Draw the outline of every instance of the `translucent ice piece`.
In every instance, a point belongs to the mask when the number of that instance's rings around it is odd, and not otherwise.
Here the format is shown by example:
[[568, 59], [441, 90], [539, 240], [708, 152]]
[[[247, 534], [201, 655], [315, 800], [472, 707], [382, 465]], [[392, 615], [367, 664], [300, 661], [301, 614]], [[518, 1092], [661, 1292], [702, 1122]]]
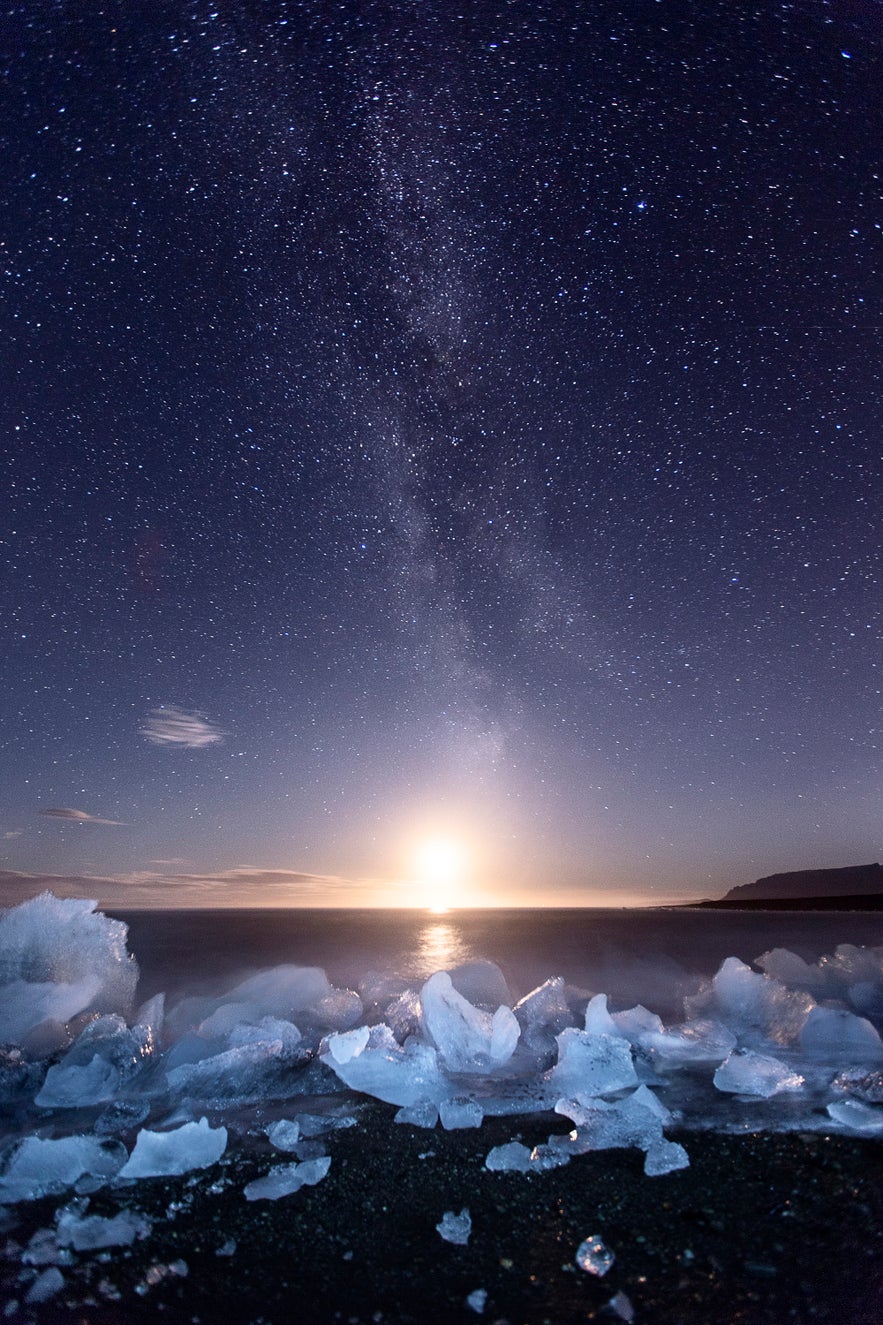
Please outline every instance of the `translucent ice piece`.
[[486, 1289], [476, 1289], [467, 1296], [466, 1301], [466, 1305], [477, 1314], [483, 1314], [487, 1300], [488, 1294]]
[[475, 1101], [459, 1095], [448, 1100], [442, 1100], [438, 1107], [439, 1116], [443, 1127], [447, 1130], [474, 1128], [481, 1126], [484, 1116], [483, 1108]]
[[440, 971], [431, 976], [421, 990], [422, 1020], [427, 1034], [437, 1049], [442, 1062], [450, 1071], [464, 1073], [485, 1071], [508, 1060], [513, 1052], [521, 1030], [510, 1008], [500, 1008], [493, 1016], [469, 1003], [454, 987], [448, 972]]
[[777, 980], [754, 972], [744, 963], [735, 957], [729, 957], [723, 963], [712, 981], [714, 999], [722, 1019], [735, 1031], [758, 1030], [765, 1036], [781, 1044], [794, 1042], [800, 1033], [810, 1011], [814, 1006], [814, 999], [804, 991], [788, 989]]
[[677, 1143], [663, 1139], [651, 1145], [646, 1154], [644, 1169], [645, 1174], [649, 1177], [658, 1176], [689, 1167], [689, 1157], [684, 1147]]
[[549, 1087], [563, 1095], [579, 1092], [594, 1095], [613, 1093], [638, 1084], [630, 1043], [622, 1037], [603, 1034], [591, 1034], [568, 1027], [558, 1037], [558, 1062], [548, 1075]]
[[26, 1295], [25, 1300], [28, 1305], [33, 1305], [48, 1301], [64, 1288], [65, 1282], [64, 1277], [58, 1267], [52, 1266], [43, 1271], [34, 1281]]
[[869, 1135], [883, 1135], [883, 1108], [876, 1108], [854, 1100], [844, 1100], [828, 1104], [827, 1112], [833, 1120], [860, 1134]]
[[456, 1245], [467, 1245], [472, 1229], [472, 1222], [468, 1208], [463, 1208], [459, 1215], [451, 1211], [445, 1212], [441, 1220], [435, 1227], [443, 1239]]
[[635, 1310], [629, 1297], [623, 1291], [619, 1291], [607, 1302], [607, 1307], [611, 1314], [630, 1325], [635, 1319]]
[[778, 1059], [757, 1053], [749, 1049], [738, 1049], [733, 1051], [725, 1061], [714, 1073], [714, 1085], [721, 1091], [769, 1098], [783, 1091], [793, 1091], [801, 1089], [805, 1083], [804, 1077], [793, 1072]]
[[662, 1020], [659, 1016], [639, 1004], [632, 1008], [612, 1014], [612, 1019], [619, 1034], [624, 1036], [634, 1043], [640, 1043], [643, 1036], [650, 1032], [655, 1033], [662, 1032], [664, 1028]]
[[456, 1092], [440, 1071], [435, 1048], [412, 1039], [403, 1047], [398, 1044], [388, 1027], [382, 1024], [371, 1027], [368, 1038], [357, 1052], [352, 1051], [348, 1041], [342, 1059], [338, 1057], [340, 1036], [328, 1036], [321, 1059], [349, 1087], [393, 1104], [408, 1106], [429, 1101], [438, 1103]]
[[808, 1015], [800, 1035], [800, 1048], [814, 1058], [850, 1066], [860, 1063], [883, 1062], [883, 1042], [872, 1024], [866, 1019], [844, 1010], [834, 1008], [815, 1006]]
[[310, 1055], [298, 1046], [288, 1051], [282, 1041], [259, 1041], [243, 1044], [192, 1063], [186, 1063], [169, 1069], [166, 1074], [169, 1086], [175, 1094], [202, 1100], [249, 1100], [284, 1097], [290, 1093], [291, 1068], [306, 1061]]
[[614, 1263], [615, 1257], [614, 1253], [609, 1250], [599, 1235], [592, 1235], [581, 1243], [577, 1250], [575, 1258], [577, 1266], [585, 1271], [599, 1277], [605, 1275]]
[[266, 1130], [267, 1135], [272, 1145], [281, 1151], [293, 1151], [300, 1140], [300, 1127], [297, 1121], [281, 1119], [269, 1125]]
[[394, 1122], [413, 1125], [418, 1127], [430, 1129], [435, 1127], [439, 1120], [439, 1108], [434, 1102], [424, 1101], [410, 1106], [405, 1106], [399, 1109], [394, 1116]]
[[486, 1157], [485, 1166], [488, 1170], [500, 1172], [528, 1172], [531, 1168], [531, 1149], [519, 1142], [513, 1142], [493, 1147]]
[[151, 1221], [144, 1216], [130, 1210], [123, 1210], [109, 1219], [96, 1215], [80, 1215], [70, 1209], [59, 1213], [57, 1228], [57, 1238], [59, 1245], [72, 1248], [79, 1252], [116, 1246], [131, 1245], [136, 1239], [146, 1237], [152, 1226]]
[[28, 1136], [12, 1154], [0, 1184], [0, 1201], [32, 1200], [71, 1186], [86, 1173], [106, 1178], [118, 1173], [125, 1161], [125, 1149], [119, 1142], [101, 1141], [92, 1137], [77, 1135], [56, 1140]]
[[247, 1200], [252, 1201], [261, 1199], [276, 1200], [300, 1190], [303, 1186], [314, 1186], [326, 1176], [330, 1168], [331, 1159], [328, 1155], [303, 1162], [276, 1166], [269, 1174], [246, 1185], [243, 1192]]
[[120, 1172], [120, 1177], [139, 1178], [180, 1174], [214, 1164], [226, 1150], [227, 1132], [226, 1127], [210, 1128], [207, 1120], [204, 1116], [197, 1122], [186, 1123], [172, 1131], [161, 1133], [142, 1129], [138, 1134], [133, 1152]]
[[621, 1033], [608, 1010], [606, 994], [600, 993], [591, 998], [586, 1008], [584, 1029], [587, 1033], [597, 1035], [602, 1034], [620, 1037]]
[[530, 1047], [537, 1050], [543, 1050], [554, 1046], [555, 1038], [562, 1030], [572, 1024], [573, 1019], [565, 997], [565, 982], [561, 976], [547, 980], [515, 1005], [514, 1012], [522, 1028], [524, 1041]]
[[706, 1019], [697, 1019], [665, 1030], [657, 1031], [649, 1030], [641, 1035], [640, 1044], [651, 1052], [653, 1062], [662, 1070], [672, 1069], [688, 1064], [719, 1063], [736, 1047], [737, 1039], [734, 1033], [718, 1021]]

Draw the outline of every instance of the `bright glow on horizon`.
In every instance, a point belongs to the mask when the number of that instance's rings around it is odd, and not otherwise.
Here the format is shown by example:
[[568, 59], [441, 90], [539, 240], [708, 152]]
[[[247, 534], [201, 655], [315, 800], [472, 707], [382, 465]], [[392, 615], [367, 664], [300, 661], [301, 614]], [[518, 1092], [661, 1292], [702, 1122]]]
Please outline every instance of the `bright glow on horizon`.
[[443, 914], [456, 905], [459, 897], [459, 887], [466, 873], [467, 857], [463, 846], [453, 839], [444, 837], [431, 837], [418, 844], [414, 859], [416, 882], [421, 891], [426, 908], [433, 914]]

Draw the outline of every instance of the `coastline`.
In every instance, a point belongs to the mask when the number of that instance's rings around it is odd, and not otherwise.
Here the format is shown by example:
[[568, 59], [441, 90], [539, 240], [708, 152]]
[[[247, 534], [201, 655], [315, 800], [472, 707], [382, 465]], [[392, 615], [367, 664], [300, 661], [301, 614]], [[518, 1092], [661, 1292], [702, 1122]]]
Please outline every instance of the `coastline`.
[[[164, 1320], [172, 1325], [304, 1322], [382, 1322], [397, 1325], [482, 1319], [512, 1325], [560, 1325], [629, 1319], [663, 1325], [780, 1325], [784, 1321], [849, 1321], [851, 1325], [876, 1325], [883, 1315], [883, 1148], [878, 1143], [824, 1133], [674, 1134], [690, 1153], [690, 1168], [648, 1179], [637, 1151], [603, 1151], [580, 1156], [564, 1168], [531, 1174], [488, 1172], [483, 1161], [490, 1147], [518, 1138], [531, 1145], [567, 1127], [557, 1114], [487, 1119], [480, 1129], [445, 1132], [395, 1124], [388, 1106], [357, 1102], [358, 1125], [327, 1137], [332, 1167], [323, 1182], [276, 1201], [245, 1201], [244, 1184], [290, 1159], [254, 1137], [231, 1139], [226, 1156], [209, 1169], [95, 1192], [88, 1213], [107, 1216], [132, 1208], [153, 1221], [149, 1235], [131, 1246], [76, 1254], [61, 1269], [65, 1285], [44, 1305], [24, 1305], [29, 1286], [41, 1270], [22, 1265], [22, 1252], [35, 1232], [52, 1227], [56, 1211], [72, 1194], [11, 1207], [5, 1230], [2, 1289], [8, 1320], [50, 1325], [70, 1318], [97, 1325]], [[600, 1235], [617, 1259], [603, 1279], [584, 1273], [573, 1262], [578, 1244], [592, 1233]], [[467, 1207], [473, 1231], [467, 1246], [446, 1243], [434, 1229], [443, 1214]], [[488, 1295], [482, 1313], [467, 1305], [467, 1296], [481, 1289]]]

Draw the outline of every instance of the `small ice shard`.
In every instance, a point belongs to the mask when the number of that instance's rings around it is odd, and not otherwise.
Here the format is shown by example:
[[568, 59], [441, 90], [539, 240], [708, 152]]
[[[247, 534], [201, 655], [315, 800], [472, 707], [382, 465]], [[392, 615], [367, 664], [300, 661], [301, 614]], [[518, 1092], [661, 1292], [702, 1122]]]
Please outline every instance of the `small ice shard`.
[[152, 1226], [151, 1221], [144, 1216], [130, 1210], [123, 1210], [109, 1219], [96, 1215], [80, 1215], [73, 1210], [64, 1210], [58, 1215], [57, 1236], [59, 1245], [81, 1252], [116, 1246], [131, 1245], [136, 1239], [146, 1237]]
[[883, 1135], [883, 1108], [876, 1108], [855, 1100], [843, 1100], [828, 1104], [827, 1112], [833, 1120], [859, 1133], [866, 1135]]
[[281, 1151], [293, 1151], [300, 1140], [300, 1127], [297, 1121], [281, 1119], [269, 1125], [266, 1129], [266, 1133], [272, 1145]]
[[514, 1141], [509, 1143], [493, 1147], [486, 1157], [485, 1167], [491, 1171], [506, 1172], [529, 1172], [531, 1167], [531, 1149], [519, 1142]]
[[357, 1125], [358, 1119], [351, 1114], [299, 1112], [295, 1120], [300, 1128], [301, 1136], [307, 1138], [313, 1138], [332, 1131], [346, 1130]]
[[456, 1092], [441, 1073], [435, 1048], [412, 1039], [408, 1040], [404, 1047], [400, 1046], [387, 1026], [382, 1023], [370, 1028], [369, 1036], [360, 1051], [350, 1053], [350, 1042], [346, 1045], [342, 1061], [337, 1056], [339, 1050], [338, 1035], [329, 1036], [320, 1058], [350, 1088], [400, 1106], [408, 1106], [429, 1100], [436, 1103]]
[[658, 1176], [689, 1167], [689, 1157], [684, 1147], [678, 1143], [669, 1141], [663, 1138], [650, 1146], [646, 1153], [644, 1168], [645, 1175], [649, 1177]]
[[635, 1318], [635, 1311], [632, 1303], [628, 1296], [622, 1291], [618, 1291], [607, 1303], [608, 1310], [615, 1316], [631, 1325]]
[[328, 1156], [302, 1162], [276, 1166], [269, 1174], [246, 1185], [244, 1192], [246, 1200], [253, 1201], [261, 1199], [276, 1200], [296, 1192], [303, 1187], [315, 1185], [327, 1176], [332, 1159]]
[[641, 1036], [640, 1043], [651, 1052], [654, 1063], [663, 1070], [689, 1064], [720, 1063], [735, 1048], [737, 1041], [735, 1034], [720, 1022], [709, 1019], [696, 1019], [662, 1031], [647, 1031]]
[[237, 1249], [237, 1241], [232, 1238], [228, 1238], [221, 1246], [216, 1249], [215, 1255], [219, 1257], [232, 1257], [235, 1253]]
[[558, 1061], [547, 1077], [552, 1089], [563, 1094], [582, 1092], [588, 1095], [599, 1095], [617, 1092], [638, 1084], [630, 1043], [621, 1037], [604, 1034], [591, 1034], [568, 1027], [558, 1037]]
[[571, 1025], [573, 1020], [565, 995], [565, 983], [563, 977], [558, 976], [548, 980], [528, 994], [515, 1005], [514, 1012], [521, 1026], [524, 1042], [532, 1049], [542, 1051], [554, 1048], [555, 1038], [562, 1030]]
[[430, 1129], [435, 1127], [439, 1120], [439, 1108], [435, 1103], [428, 1101], [423, 1101], [410, 1106], [405, 1106], [399, 1109], [394, 1116], [394, 1122], [408, 1124], [419, 1127]]
[[227, 1128], [211, 1129], [205, 1116], [197, 1122], [186, 1123], [172, 1131], [161, 1133], [142, 1129], [138, 1134], [134, 1150], [118, 1176], [125, 1178], [140, 1178], [181, 1174], [195, 1169], [208, 1167], [218, 1161], [227, 1147]]
[[436, 1226], [437, 1231], [444, 1240], [456, 1245], [467, 1245], [472, 1229], [472, 1222], [468, 1208], [464, 1208], [459, 1215], [451, 1211], [445, 1212], [441, 1220]]
[[48, 1301], [64, 1288], [65, 1282], [64, 1277], [57, 1267], [53, 1266], [43, 1271], [34, 1281], [24, 1299], [28, 1305], [35, 1305]]
[[484, 1118], [484, 1113], [480, 1104], [473, 1100], [462, 1096], [457, 1096], [450, 1099], [441, 1101], [437, 1108], [443, 1129], [450, 1130], [480, 1127]]
[[841, 1009], [817, 1006], [810, 1011], [800, 1034], [800, 1048], [814, 1058], [836, 1062], [848, 1057], [851, 1065], [858, 1063], [873, 1063], [883, 1061], [883, 1042], [873, 1025], [866, 1019]]
[[104, 1141], [86, 1136], [77, 1135], [54, 1140], [32, 1136], [25, 1139], [12, 1154], [0, 1183], [0, 1201], [12, 1202], [35, 1199], [71, 1186], [86, 1173], [106, 1178], [116, 1175], [125, 1161], [125, 1148], [118, 1142]]
[[584, 1030], [591, 1035], [603, 1035], [620, 1036], [621, 1033], [608, 1010], [606, 994], [600, 993], [591, 998], [586, 1009]]
[[493, 1016], [469, 1003], [454, 987], [450, 975], [444, 971], [438, 971], [428, 979], [421, 990], [422, 1021], [428, 1037], [437, 1049], [443, 1065], [452, 1072], [465, 1073], [486, 1071], [505, 1062], [512, 1056], [520, 1033], [520, 1027], [511, 1009], [501, 1006]]
[[577, 1250], [575, 1258], [577, 1266], [585, 1271], [599, 1277], [603, 1276], [608, 1272], [615, 1260], [614, 1253], [609, 1250], [599, 1235], [592, 1235], [581, 1243]]
[[783, 1091], [793, 1091], [801, 1089], [805, 1083], [804, 1077], [793, 1072], [778, 1059], [755, 1052], [749, 1049], [735, 1049], [715, 1071], [713, 1079], [715, 1087], [723, 1092], [752, 1095], [764, 1098], [769, 1098]]
[[486, 1304], [488, 1295], [487, 1290], [479, 1288], [468, 1294], [466, 1301], [466, 1305], [477, 1314], [483, 1314]]

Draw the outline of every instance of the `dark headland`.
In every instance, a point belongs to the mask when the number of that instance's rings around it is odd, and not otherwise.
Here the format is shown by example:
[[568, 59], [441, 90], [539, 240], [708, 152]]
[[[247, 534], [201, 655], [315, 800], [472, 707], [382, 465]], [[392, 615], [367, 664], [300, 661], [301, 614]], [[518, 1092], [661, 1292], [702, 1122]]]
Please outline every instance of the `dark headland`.
[[721, 899], [689, 904], [694, 907], [710, 909], [806, 910], [855, 910], [870, 911], [883, 910], [883, 867], [878, 862], [865, 865], [777, 873], [731, 889]]

